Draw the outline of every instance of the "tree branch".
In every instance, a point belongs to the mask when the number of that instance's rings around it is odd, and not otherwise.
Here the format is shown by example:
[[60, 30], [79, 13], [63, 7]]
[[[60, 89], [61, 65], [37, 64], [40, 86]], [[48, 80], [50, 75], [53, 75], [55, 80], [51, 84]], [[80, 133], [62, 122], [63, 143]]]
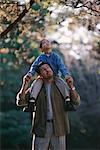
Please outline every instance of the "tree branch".
[[7, 36], [7, 33], [11, 31], [13, 27], [15, 27], [20, 20], [21, 22], [21, 20], [29, 10], [33, 4], [34, 2], [34, 0], [30, 0], [30, 5], [29, 9], [26, 9], [26, 6], [25, 9], [23, 11], [14, 22], [9, 25], [0, 35], [0, 38], [3, 38], [6, 34]]
[[72, 5], [73, 5], [75, 9], [81, 1], [82, 0], [77, 0], [76, 2], [72, 1]]
[[[81, 4], [79, 7], [78, 5], [80, 1], [80, 0], [77, 1], [75, 5], [74, 6], [74, 2], [72, 5], [68, 5], [66, 2], [61, 0], [61, 3], [67, 5], [65, 6], [74, 7], [76, 10], [78, 8], [85, 7], [91, 10], [92, 11], [96, 12], [100, 14], [100, 11], [99, 11], [95, 9], [94, 10], [92, 6], [95, 4], [98, 5], [100, 4], [96, 2], [99, 2], [97, 1], [93, 3], [90, 1], [85, 2], [87, 3]], [[86, 5], [89, 4], [90, 6], [90, 7]]]

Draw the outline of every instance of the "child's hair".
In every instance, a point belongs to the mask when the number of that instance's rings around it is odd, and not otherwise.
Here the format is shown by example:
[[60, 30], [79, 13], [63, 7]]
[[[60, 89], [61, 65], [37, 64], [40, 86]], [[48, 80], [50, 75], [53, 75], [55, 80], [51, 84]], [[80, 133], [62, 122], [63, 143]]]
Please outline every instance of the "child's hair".
[[49, 43], [49, 40], [45, 39], [41, 40], [40, 43], [39, 48], [42, 48], [42, 45], [44, 41], [48, 41]]

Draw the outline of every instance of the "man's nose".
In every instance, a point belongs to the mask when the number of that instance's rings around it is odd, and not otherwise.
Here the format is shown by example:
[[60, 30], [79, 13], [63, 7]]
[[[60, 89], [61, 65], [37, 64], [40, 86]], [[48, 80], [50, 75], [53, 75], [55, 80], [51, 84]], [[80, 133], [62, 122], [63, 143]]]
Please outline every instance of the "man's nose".
[[47, 73], [51, 74], [51, 70], [48, 70]]

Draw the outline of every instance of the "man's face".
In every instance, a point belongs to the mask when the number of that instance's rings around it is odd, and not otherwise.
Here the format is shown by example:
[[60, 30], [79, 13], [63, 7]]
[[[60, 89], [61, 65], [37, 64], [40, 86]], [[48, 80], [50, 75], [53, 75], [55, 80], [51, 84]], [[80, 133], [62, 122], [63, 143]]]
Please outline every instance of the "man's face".
[[40, 72], [41, 76], [45, 79], [49, 79], [53, 76], [53, 72], [51, 68], [50, 68], [48, 64], [45, 64], [40, 67]]
[[51, 42], [45, 39], [42, 41], [42, 48], [41, 48], [43, 52], [46, 52], [51, 49]]

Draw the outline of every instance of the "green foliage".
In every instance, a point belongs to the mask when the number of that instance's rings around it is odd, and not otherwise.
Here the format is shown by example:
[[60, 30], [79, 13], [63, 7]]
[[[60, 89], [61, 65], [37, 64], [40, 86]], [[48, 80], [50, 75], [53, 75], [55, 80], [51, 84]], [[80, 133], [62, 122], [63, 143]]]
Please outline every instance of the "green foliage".
[[0, 113], [0, 126], [1, 124], [0, 129], [1, 127], [0, 132], [1, 142], [0, 146], [2, 150], [9, 149], [11, 150], [16, 149], [25, 149], [29, 150], [31, 146], [31, 133], [30, 135], [31, 125], [30, 118], [29, 114], [25, 113], [21, 111], [12, 110], [5, 113]]
[[[22, 81], [22, 77], [28, 70], [31, 64], [35, 58], [36, 57], [39, 55], [39, 51], [37, 48], [31, 49], [30, 46], [29, 42], [25, 36], [24, 38], [24, 43], [25, 49], [22, 48], [20, 43], [17, 43], [17, 41], [13, 47], [12, 46], [10, 43], [10, 41], [7, 43], [3, 43], [3, 45], [1, 46], [5, 47], [4, 51], [2, 52], [5, 52], [0, 55], [1, 64], [0, 65], [0, 144], [0, 149], [5, 150], [11, 150], [16, 149], [16, 150], [20, 149], [29, 150], [31, 146], [31, 136], [30, 132], [31, 128], [31, 124], [30, 115], [26, 113], [22, 112], [22, 110], [21, 108], [17, 108], [16, 103], [16, 95], [20, 89], [20, 88]], [[9, 48], [9, 51], [6, 51], [6, 47]], [[15, 42], [17, 38], [16, 36], [15, 40]], [[15, 50], [15, 49], [19, 49], [20, 50]], [[35, 57], [34, 58], [34, 59], [31, 58]], [[13, 48], [14, 46], [14, 50]]]
[[40, 5], [38, 3], [34, 3], [32, 6], [32, 10], [33, 8], [36, 12], [37, 11], [40, 9]]

